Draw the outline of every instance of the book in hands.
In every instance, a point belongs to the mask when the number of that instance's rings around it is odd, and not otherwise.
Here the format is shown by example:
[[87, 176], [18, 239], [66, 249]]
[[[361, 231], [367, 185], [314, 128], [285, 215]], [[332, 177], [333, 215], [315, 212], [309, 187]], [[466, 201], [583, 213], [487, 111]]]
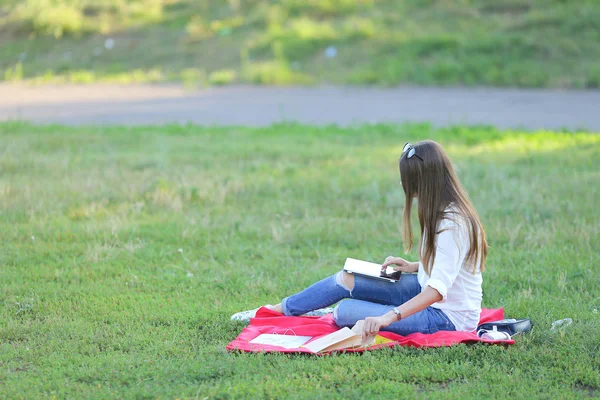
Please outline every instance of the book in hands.
[[347, 258], [344, 267], [344, 271], [369, 278], [375, 279], [379, 279], [391, 282], [396, 282], [400, 279], [401, 271], [394, 271], [393, 267], [389, 266], [383, 271], [380, 264], [378, 264], [351, 258]]

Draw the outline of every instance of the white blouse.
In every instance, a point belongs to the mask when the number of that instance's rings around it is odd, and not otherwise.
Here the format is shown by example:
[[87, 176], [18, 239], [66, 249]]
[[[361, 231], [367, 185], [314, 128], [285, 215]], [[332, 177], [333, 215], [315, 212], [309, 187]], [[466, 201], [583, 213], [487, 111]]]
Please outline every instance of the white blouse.
[[[438, 291], [442, 297], [441, 301], [433, 304], [432, 307], [442, 310], [449, 318], [454, 325], [457, 331], [474, 331], [479, 323], [482, 297], [482, 276], [479, 261], [474, 275], [472, 265], [462, 265], [470, 245], [469, 237], [466, 224], [460, 224], [448, 219], [442, 219], [438, 230], [444, 230], [437, 235], [437, 241], [436, 256], [429, 277], [422, 264], [419, 260], [418, 280], [422, 289], [429, 286]], [[451, 215], [460, 222], [461, 218], [457, 214]]]

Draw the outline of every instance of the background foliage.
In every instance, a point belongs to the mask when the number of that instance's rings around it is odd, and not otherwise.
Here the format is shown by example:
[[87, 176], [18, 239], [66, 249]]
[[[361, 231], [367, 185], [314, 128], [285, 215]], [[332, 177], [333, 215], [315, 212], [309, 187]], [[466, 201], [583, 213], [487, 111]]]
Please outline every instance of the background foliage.
[[176, 0], [0, 0], [0, 79], [87, 83], [99, 81], [126, 83], [135, 82], [180, 81], [190, 85], [221, 84], [244, 82], [259, 84], [306, 84], [323, 82], [353, 84], [493, 85], [498, 86], [595, 88], [600, 87], [600, 3], [595, 0], [503, 0], [491, 2], [486, 0]]

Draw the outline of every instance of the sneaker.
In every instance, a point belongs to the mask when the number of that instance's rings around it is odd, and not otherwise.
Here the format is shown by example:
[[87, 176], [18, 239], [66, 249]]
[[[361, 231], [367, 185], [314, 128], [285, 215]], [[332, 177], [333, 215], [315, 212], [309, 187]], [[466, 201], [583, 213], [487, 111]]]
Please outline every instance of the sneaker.
[[[255, 309], [239, 312], [231, 316], [230, 320], [234, 321], [249, 322], [251, 318], [255, 317], [257, 312], [261, 307]], [[265, 305], [264, 307], [270, 308], [274, 306], [271, 305]]]
[[526, 333], [531, 331], [533, 325], [530, 319], [503, 319], [505, 320], [493, 321], [481, 324], [477, 327], [477, 331], [483, 330], [488, 331], [496, 330], [508, 333], [511, 337], [512, 336], [519, 333]]
[[334, 309], [333, 307], [325, 307], [327, 308], [323, 308], [308, 312], [309, 313], [304, 314], [304, 316], [322, 316], [333, 313]]

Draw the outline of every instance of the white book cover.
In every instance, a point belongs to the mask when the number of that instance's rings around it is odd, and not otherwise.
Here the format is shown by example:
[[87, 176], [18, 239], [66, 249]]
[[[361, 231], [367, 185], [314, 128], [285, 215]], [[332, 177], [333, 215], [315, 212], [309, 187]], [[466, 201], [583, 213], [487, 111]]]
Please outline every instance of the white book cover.
[[[381, 273], [381, 265], [374, 263], [355, 259], [351, 258], [347, 258], [345, 263], [344, 268], [347, 272], [356, 273], [360, 274], [374, 277], [379, 278]], [[386, 273], [390, 274], [394, 272], [393, 267], [386, 267]]]

